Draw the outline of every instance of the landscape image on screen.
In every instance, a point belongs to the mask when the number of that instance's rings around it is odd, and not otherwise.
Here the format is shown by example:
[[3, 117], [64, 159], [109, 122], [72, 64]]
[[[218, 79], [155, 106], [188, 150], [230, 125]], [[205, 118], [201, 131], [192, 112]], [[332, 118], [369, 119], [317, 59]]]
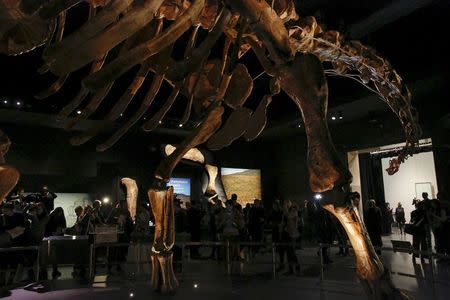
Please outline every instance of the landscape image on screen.
[[190, 178], [170, 178], [170, 179], [167, 185], [169, 186], [173, 186], [174, 188], [174, 192], [178, 199], [180, 199], [182, 203], [182, 207], [185, 207], [186, 202], [190, 202], [191, 190], [191, 185]]
[[238, 198], [238, 203], [244, 206], [248, 203], [253, 204], [255, 199], [261, 199], [261, 171], [257, 169], [250, 169], [228, 168], [221, 168], [221, 176], [224, 188], [228, 198], [230, 198], [233, 193], [237, 194]]

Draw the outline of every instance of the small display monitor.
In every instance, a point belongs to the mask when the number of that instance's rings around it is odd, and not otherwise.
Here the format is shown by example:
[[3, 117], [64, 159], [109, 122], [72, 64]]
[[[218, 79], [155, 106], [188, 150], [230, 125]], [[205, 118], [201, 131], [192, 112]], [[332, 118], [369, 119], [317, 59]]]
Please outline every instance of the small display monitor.
[[223, 184], [228, 200], [234, 192], [238, 197], [238, 203], [244, 206], [248, 203], [253, 204], [255, 199], [261, 200], [262, 191], [261, 190], [261, 171], [258, 169], [251, 169], [229, 168], [221, 168], [221, 176]]
[[174, 188], [174, 192], [177, 198], [181, 200], [182, 207], [185, 207], [186, 203], [190, 202], [191, 190], [191, 182], [190, 178], [178, 178], [174, 177], [169, 179], [168, 186], [173, 186]]

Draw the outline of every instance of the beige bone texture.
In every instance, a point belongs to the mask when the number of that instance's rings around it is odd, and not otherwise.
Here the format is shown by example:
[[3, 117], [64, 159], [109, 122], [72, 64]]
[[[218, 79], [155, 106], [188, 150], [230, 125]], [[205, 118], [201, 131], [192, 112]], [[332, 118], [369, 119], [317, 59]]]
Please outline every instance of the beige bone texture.
[[126, 186], [126, 195], [127, 207], [130, 213], [132, 219], [135, 220], [137, 208], [138, 192], [138, 187], [136, 181], [133, 179], [126, 177], [127, 178], [122, 178], [120, 181], [122, 185]]
[[6, 197], [13, 189], [16, 185], [20, 177], [20, 173], [13, 167], [9, 166], [5, 164], [5, 159], [4, 157], [8, 151], [11, 144], [11, 142], [7, 135], [0, 129], [0, 204], [2, 204]]
[[[44, 64], [40, 71], [50, 71], [61, 77], [43, 96], [57, 92], [69, 74], [92, 62], [91, 72], [84, 79], [80, 94], [64, 108], [60, 115], [63, 120], [80, 106], [90, 92], [95, 93], [84, 112], [70, 124], [68, 128], [93, 114], [110, 92], [112, 85], [135, 66], [139, 67], [134, 81], [103, 121], [71, 140], [73, 145], [80, 145], [95, 137], [115, 121], [127, 109], [149, 73], [153, 73], [153, 81], [139, 107], [111, 137], [96, 149], [103, 151], [112, 146], [136, 123], [145, 115], [163, 82], [174, 88], [160, 109], [142, 128], [147, 131], [155, 129], [181, 95], [188, 101], [180, 123], [185, 124], [195, 111], [198, 124], [181, 143], [162, 160], [156, 169], [149, 195], [155, 217], [157, 230], [154, 243], [152, 285], [162, 292], [172, 292], [178, 285], [173, 273], [171, 248], [174, 242], [173, 203], [173, 190], [166, 185], [174, 169], [183, 158], [202, 162], [191, 149], [206, 143], [215, 150], [225, 147], [241, 136], [248, 140], [256, 139], [267, 124], [267, 111], [276, 94], [283, 90], [297, 106], [303, 117], [308, 143], [307, 163], [310, 187], [314, 191], [324, 193], [323, 207], [338, 218], [346, 230], [355, 251], [357, 273], [370, 299], [406, 299], [405, 295], [396, 289], [389, 277], [389, 271], [384, 267], [374, 251], [363, 224], [348, 198], [348, 187], [352, 177], [340, 159], [334, 147], [327, 123], [328, 88], [325, 73], [355, 80], [378, 95], [391, 109], [398, 118], [406, 136], [406, 144], [398, 157], [393, 159], [387, 171], [391, 175], [399, 171], [401, 163], [411, 155], [421, 135], [421, 131], [408, 89], [390, 63], [371, 48], [354, 41], [345, 41], [337, 31], [325, 30], [313, 16], [299, 16], [296, 11], [296, 0], [140, 0], [90, 0], [91, 12], [102, 6], [85, 24], [65, 37], [59, 29], [55, 43], [53, 38], [57, 16], [61, 21], [65, 12], [81, 1], [74, 0], [38, 0], [34, 2], [17, 0], [0, 0], [0, 52], [11, 56], [30, 51], [40, 45], [46, 45], [43, 58]], [[271, 77], [270, 93], [264, 96], [254, 112], [245, 105], [253, 90], [253, 79], [242, 57], [252, 50], [266, 74]], [[8, 148], [8, 142], [0, 145], [0, 185], [3, 191], [10, 190], [18, 173], [5, 165], [3, 156]], [[170, 56], [180, 37], [190, 34], [190, 39], [184, 49], [184, 58], [177, 60]], [[210, 57], [212, 50], [222, 47], [223, 51], [220, 59]], [[197, 44], [197, 30], [208, 30], [206, 37]], [[212, 183], [216, 173], [214, 167], [206, 167]], [[322, 62], [327, 62], [331, 68], [324, 70]], [[220, 45], [222, 35], [226, 36], [224, 45]], [[168, 26], [163, 26], [164, 20], [169, 20]], [[210, 185], [206, 193], [212, 193]]]

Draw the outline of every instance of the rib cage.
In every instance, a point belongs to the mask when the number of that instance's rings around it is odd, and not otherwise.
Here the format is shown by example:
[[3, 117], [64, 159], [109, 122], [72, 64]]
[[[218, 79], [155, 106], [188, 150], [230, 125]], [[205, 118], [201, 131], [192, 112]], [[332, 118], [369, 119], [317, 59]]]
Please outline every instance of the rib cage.
[[[84, 86], [77, 97], [58, 115], [59, 119], [65, 119], [82, 104], [89, 93], [93, 96], [86, 105], [87, 109], [66, 127], [71, 128], [78, 122], [89, 117], [98, 108], [116, 80], [125, 72], [138, 63], [142, 67], [131, 85], [101, 124], [72, 139], [72, 143], [78, 145], [86, 142], [100, 132], [108, 122], [116, 120], [126, 109], [150, 72], [155, 74], [155, 80], [163, 80], [175, 87], [169, 101], [174, 102], [180, 92], [190, 100], [182, 122], [190, 116], [190, 106], [207, 108], [211, 103], [224, 100], [216, 94], [223, 95], [230, 87], [233, 65], [250, 49], [260, 52], [260, 57], [270, 53], [269, 58], [261, 62], [268, 75], [275, 76], [280, 61], [264, 43], [264, 36], [255, 31], [248, 19], [229, 7], [235, 5], [232, 0], [222, 3], [217, 0], [140, 0], [114, 0], [90, 1], [92, 17], [82, 28], [61, 40], [66, 10], [80, 2], [75, 0], [40, 1], [41, 6], [34, 3], [32, 8], [22, 7], [23, 11], [31, 11], [35, 19], [37, 11], [45, 21], [59, 14], [58, 38], [51, 44], [44, 53], [42, 72], [50, 71], [60, 76], [59, 80], [40, 96], [47, 96], [58, 91], [69, 74], [88, 63], [92, 63], [91, 73], [83, 81]], [[299, 52], [315, 54], [322, 61], [331, 62], [333, 68], [325, 71], [328, 75], [342, 76], [356, 80], [379, 95], [390, 107], [400, 120], [406, 134], [406, 147], [397, 160], [401, 163], [417, 143], [421, 133], [408, 89], [388, 61], [376, 54], [372, 49], [357, 42], [345, 42], [337, 31], [324, 31], [313, 17], [298, 17], [293, 0], [267, 1], [289, 32], [288, 45], [283, 44], [283, 55], [292, 56]], [[175, 62], [168, 54], [175, 41], [192, 27], [210, 30], [207, 38], [196, 46], [196, 34], [192, 36], [183, 60]], [[223, 32], [231, 43], [232, 52], [224, 51], [222, 65], [218, 73], [207, 74], [208, 57], [212, 47]], [[111, 146], [143, 115], [142, 110], [107, 143], [97, 149], [105, 150]], [[145, 130], [153, 129], [171, 107], [169, 103], [152, 120], [152, 125], [144, 125]], [[160, 84], [156, 83], [149, 97], [153, 97], [158, 93]], [[115, 59], [110, 50], [117, 47], [123, 47]], [[167, 29], [162, 30], [163, 21], [171, 23]], [[193, 78], [196, 82], [203, 81], [198, 87], [192, 86]], [[104, 64], [107, 57], [114, 59], [108, 63]], [[145, 112], [151, 102], [141, 108]], [[103, 49], [101, 55], [98, 46]]]

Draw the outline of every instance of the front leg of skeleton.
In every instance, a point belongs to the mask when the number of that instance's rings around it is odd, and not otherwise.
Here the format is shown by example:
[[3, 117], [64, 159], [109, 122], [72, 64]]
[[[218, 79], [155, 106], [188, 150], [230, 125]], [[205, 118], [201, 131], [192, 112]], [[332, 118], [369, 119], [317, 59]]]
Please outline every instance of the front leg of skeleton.
[[166, 158], [161, 162], [156, 171], [154, 182], [148, 193], [150, 200], [155, 221], [155, 233], [151, 259], [152, 265], [152, 275], [151, 282], [153, 288], [164, 293], [172, 292], [179, 286], [173, 270], [173, 254], [171, 250], [175, 242], [175, 225], [174, 220], [173, 191], [173, 187], [166, 188], [166, 184], [169, 180], [173, 170], [178, 163], [189, 150], [206, 141], [220, 126], [224, 109], [221, 105], [215, 105], [209, 111], [207, 115], [200, 125], [194, 130], [186, 140], [182, 143]]
[[374, 250], [371, 241], [355, 207], [347, 198], [349, 193], [343, 188], [351, 182], [351, 175], [346, 167], [340, 160], [331, 140], [326, 120], [328, 89], [321, 62], [313, 55], [298, 55], [293, 62], [281, 68], [278, 74], [283, 90], [295, 101], [302, 113], [308, 140], [308, 153], [307, 164], [309, 172], [310, 188], [315, 192], [323, 192], [322, 206], [331, 213], [336, 216], [346, 230], [355, 253], [357, 274], [365, 289], [369, 299], [407, 299], [407, 297], [394, 287], [388, 273]]
[[178, 282], [173, 272], [172, 263], [173, 252], [171, 250], [174, 244], [175, 240], [174, 211], [173, 202], [173, 187], [165, 188], [155, 186], [150, 189], [148, 193], [153, 214], [155, 218], [155, 232], [151, 258], [152, 266], [152, 272], [151, 283], [153, 288], [163, 293], [167, 293], [175, 290], [178, 286]]

